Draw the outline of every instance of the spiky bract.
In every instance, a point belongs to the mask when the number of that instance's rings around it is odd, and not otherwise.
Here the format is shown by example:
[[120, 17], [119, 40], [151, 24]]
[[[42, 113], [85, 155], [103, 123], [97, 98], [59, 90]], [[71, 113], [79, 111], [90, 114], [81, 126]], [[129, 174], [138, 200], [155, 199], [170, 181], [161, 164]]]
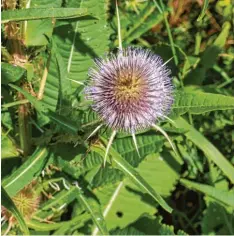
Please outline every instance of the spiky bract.
[[95, 60], [96, 67], [89, 70], [90, 83], [86, 88], [86, 92], [87, 98], [93, 100], [93, 109], [98, 113], [100, 117], [105, 123], [109, 127], [115, 130], [133, 133], [138, 130], [150, 127], [153, 124], [160, 119], [164, 118], [170, 109], [173, 101], [173, 87], [171, 83], [170, 73], [160, 56], [154, 54], [148, 50], [137, 48], [129, 47], [115, 54], [110, 54], [107, 58]]

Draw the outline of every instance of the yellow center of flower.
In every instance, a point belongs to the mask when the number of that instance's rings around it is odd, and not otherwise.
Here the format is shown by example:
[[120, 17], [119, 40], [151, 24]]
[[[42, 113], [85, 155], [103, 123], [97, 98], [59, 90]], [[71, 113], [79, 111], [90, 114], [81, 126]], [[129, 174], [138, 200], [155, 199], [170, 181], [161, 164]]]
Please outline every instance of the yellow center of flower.
[[142, 84], [139, 78], [135, 75], [130, 73], [131, 74], [120, 76], [120, 77], [115, 87], [115, 97], [120, 101], [131, 101], [136, 99], [140, 99], [140, 97], [142, 89]]

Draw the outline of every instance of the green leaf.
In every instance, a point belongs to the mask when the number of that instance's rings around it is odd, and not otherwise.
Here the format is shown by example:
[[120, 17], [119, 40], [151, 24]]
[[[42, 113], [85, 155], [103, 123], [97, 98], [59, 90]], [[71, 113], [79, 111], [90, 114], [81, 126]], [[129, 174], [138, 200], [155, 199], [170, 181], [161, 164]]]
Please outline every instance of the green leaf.
[[[180, 91], [176, 93], [175, 97], [175, 101], [173, 105], [171, 114], [169, 114], [173, 117], [176, 117], [184, 114], [188, 112], [190, 112], [190, 114], [201, 114], [205, 112], [213, 111], [218, 110], [223, 110], [234, 109], [234, 97], [222, 95], [220, 94], [204, 93], [200, 92], [184, 92]], [[180, 127], [183, 128], [185, 127]]]
[[19, 156], [19, 151], [18, 153], [17, 148], [14, 142], [9, 136], [2, 131], [1, 140], [1, 157], [2, 159], [7, 158], [15, 157]]
[[142, 157], [140, 158], [138, 157], [136, 149], [131, 136], [123, 138], [116, 139], [113, 145], [117, 152], [121, 154], [124, 158], [126, 160], [133, 166], [136, 167], [143, 160], [145, 156], [151, 153], [156, 153], [160, 152], [163, 145], [163, 140], [162, 136], [157, 135], [157, 133], [153, 131], [149, 132], [147, 132], [142, 134], [136, 135], [136, 139], [140, 156]]
[[1, 72], [2, 78], [1, 83], [4, 84], [9, 84], [7, 83], [15, 82], [22, 78], [26, 71], [24, 68], [18, 66], [14, 66], [10, 64], [2, 62], [1, 63]]
[[202, 10], [197, 20], [197, 21], [201, 21], [205, 15], [207, 9], [209, 4], [209, 0], [204, 0]]
[[135, 23], [125, 35], [124, 33], [123, 42], [126, 45], [130, 44], [133, 40], [140, 38], [142, 35], [148, 31], [154, 26], [160, 23], [163, 19], [163, 13], [161, 13], [161, 14], [157, 12], [155, 4], [153, 2], [149, 1], [148, 4], [134, 20], [134, 24]]
[[177, 233], [173, 232], [175, 231], [173, 226], [171, 225], [167, 225], [162, 223], [162, 217], [160, 216], [154, 217], [156, 216], [151, 216], [147, 214], [144, 214], [136, 221], [129, 226], [133, 227], [141, 232], [145, 233], [147, 235], [189, 235], [184, 232], [185, 231], [179, 230], [178, 229]]
[[207, 206], [204, 212], [204, 216], [203, 216], [201, 225], [202, 229], [202, 234], [205, 235], [233, 235], [234, 231], [233, 226], [234, 216], [232, 212], [230, 213], [221, 205], [216, 202], [212, 201], [205, 202]]
[[111, 235], [145, 235], [144, 233], [139, 231], [132, 227], [127, 227], [123, 229], [119, 229], [113, 230], [111, 231]]
[[87, 10], [86, 8], [35, 8], [30, 8], [28, 9], [11, 10], [3, 11], [2, 14], [2, 19], [1, 23], [7, 23], [11, 21], [15, 21], [34, 20], [52, 18], [60, 19], [77, 18], [87, 15], [88, 15]]
[[[65, 207], [72, 202], [76, 198], [79, 193], [76, 187], [75, 186], [71, 186], [69, 190], [66, 189], [62, 190], [56, 194], [54, 195], [52, 199], [50, 199], [43, 204], [37, 212], [35, 212], [35, 215], [40, 218], [45, 218], [54, 213], [52, 209], [58, 209], [64, 207]], [[59, 179], [56, 180], [58, 181], [54, 181], [53, 179], [49, 179], [51, 180], [47, 182], [49, 183], [57, 182], [58, 184]], [[45, 186], [45, 182], [43, 182], [44, 187]], [[59, 180], [62, 181], [62, 178]]]
[[208, 47], [207, 48], [203, 53], [201, 57], [200, 61], [195, 69], [190, 72], [186, 77], [184, 81], [185, 84], [192, 84], [199, 85], [203, 82], [205, 78], [206, 72], [208, 69], [212, 68], [216, 61], [216, 59], [219, 53], [220, 53], [224, 46], [228, 37], [231, 26], [230, 22], [226, 22], [223, 24], [223, 28], [221, 32], [212, 45]]
[[[78, 7], [87, 8], [90, 14], [97, 16], [97, 19], [82, 19], [82, 21], [73, 22], [69, 21], [64, 21], [56, 23], [54, 30], [53, 39], [56, 43], [58, 50], [57, 50], [60, 55], [62, 55], [65, 66], [67, 73], [67, 78], [80, 82], [84, 81], [88, 78], [87, 73], [90, 66], [93, 65], [93, 59], [101, 56], [108, 51], [109, 37], [109, 29], [107, 19], [108, 1], [104, 0], [97, 1], [93, 0], [82, 0], [80, 1], [70, 1], [67, 3], [67, 7]], [[72, 88], [78, 88], [79, 84], [72, 82]]]
[[8, 177], [3, 179], [2, 184], [3, 186], [11, 197], [15, 195], [16, 193], [22, 189], [33, 180], [36, 176], [40, 175], [41, 172], [45, 166], [45, 164], [47, 161], [48, 154], [48, 150], [45, 148], [37, 148], [31, 157], [30, 156], [24, 164], [23, 164], [15, 171]]
[[51, 38], [53, 29], [53, 25], [52, 20], [46, 20], [38, 20], [28, 21], [25, 23], [26, 25], [24, 40], [24, 45], [27, 46], [44, 46], [48, 44], [48, 39]]
[[29, 231], [27, 227], [23, 217], [20, 213], [16, 207], [14, 203], [4, 188], [1, 185], [1, 202], [2, 206], [3, 206], [9, 211], [10, 211], [17, 220], [23, 233], [26, 235], [29, 235]]
[[[52, 20], [50, 19], [41, 19], [43, 20], [39, 20], [25, 21], [23, 26], [24, 30], [24, 45], [29, 46], [43, 46], [48, 44], [49, 40], [50, 39], [51, 39], [53, 28]], [[43, 0], [32, 0], [27, 2], [27, 4], [26, 8], [59, 8], [61, 5], [62, 1], [60, 0], [47, 1]]]
[[[94, 189], [93, 191], [100, 201], [103, 207], [103, 211], [106, 212], [105, 216], [107, 223], [108, 228], [111, 229], [118, 227], [122, 228], [125, 227], [134, 221], [143, 214], [148, 213], [149, 215], [153, 215], [158, 211], [154, 206], [154, 201], [148, 194], [144, 194], [134, 185], [130, 179], [124, 179], [122, 182], [114, 184], [110, 183], [102, 185]], [[167, 153], [163, 152], [161, 156], [157, 155], [148, 155], [139, 165], [137, 169], [138, 172], [147, 182], [154, 190], [165, 197], [170, 195], [173, 190], [176, 183], [179, 178], [179, 173], [182, 163], [177, 162], [172, 156]], [[112, 178], [111, 170], [110, 168], [109, 178]], [[162, 187], [162, 182], [164, 183]]]
[[[74, 225], [78, 225], [82, 226], [85, 220], [86, 222], [89, 218], [89, 215], [87, 214], [83, 214], [80, 216], [74, 217], [74, 218], [68, 221], [63, 221], [58, 223], [54, 223], [54, 222], [51, 224], [45, 223], [41, 223], [35, 220], [31, 220], [27, 222], [28, 227], [40, 232], [42, 231], [46, 231], [57, 230], [64, 227], [65, 228], [70, 227]], [[57, 234], [55, 235], [60, 235], [58, 234]]]
[[37, 111], [43, 113], [43, 115], [47, 115], [48, 119], [52, 121], [64, 129], [64, 130], [69, 131], [74, 134], [77, 134], [78, 130], [78, 128], [74, 122], [70, 121], [71, 120], [63, 116], [59, 115], [54, 112], [50, 111], [50, 108], [46, 102], [47, 101], [40, 101], [38, 100], [30, 94], [21, 88], [12, 84], [9, 84], [9, 86], [15, 89], [23, 94], [35, 108]]
[[[139, 174], [128, 162], [123, 159], [121, 155], [112, 148], [110, 148], [110, 154], [112, 157], [116, 168], [121, 170], [122, 171], [142, 190], [147, 193], [157, 201], [164, 209], [170, 213], [172, 212], [172, 210], [162, 198], [159, 194], [157, 194], [154, 190]], [[94, 146], [90, 148], [104, 157], [105, 155], [105, 148], [101, 146]], [[106, 142], [102, 137], [102, 139], [106, 144]]]
[[230, 192], [218, 189], [214, 187], [207, 185], [199, 183], [198, 183], [184, 179], [181, 179], [180, 182], [187, 187], [201, 192], [207, 195], [208, 196], [213, 198], [227, 205], [228, 206], [232, 206], [230, 207], [234, 208], [234, 192]]
[[234, 183], [234, 168], [232, 165], [213, 144], [208, 141], [202, 134], [190, 125], [183, 118], [179, 118], [176, 120], [174, 120], [174, 125], [178, 128], [183, 128], [188, 130], [189, 131], [185, 133], [185, 136], [189, 139], [199, 148], [204, 152], [207, 157], [208, 158], [214, 162], [223, 172], [232, 183]]
[[80, 191], [80, 194], [77, 195], [77, 198], [85, 208], [87, 212], [91, 215], [93, 221], [100, 231], [102, 235], [109, 235], [109, 234], [106, 227], [104, 218], [103, 217], [102, 213], [100, 208], [96, 202], [90, 198], [91, 199], [86, 198]]

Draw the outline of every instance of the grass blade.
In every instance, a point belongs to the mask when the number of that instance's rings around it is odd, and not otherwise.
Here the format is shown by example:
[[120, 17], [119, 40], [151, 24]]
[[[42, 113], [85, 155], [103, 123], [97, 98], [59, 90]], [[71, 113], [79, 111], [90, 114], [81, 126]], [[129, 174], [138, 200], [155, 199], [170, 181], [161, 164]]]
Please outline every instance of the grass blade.
[[209, 0], [204, 0], [204, 1], [201, 13], [200, 14], [197, 19], [197, 21], [201, 21], [203, 18], [205, 14], [209, 4]]
[[42, 19], [55, 18], [59, 19], [76, 18], [81, 17], [87, 15], [87, 9], [77, 8], [28, 8], [30, 9], [11, 10], [3, 11], [2, 14], [2, 23], [7, 23], [11, 21], [15, 21], [34, 20]]

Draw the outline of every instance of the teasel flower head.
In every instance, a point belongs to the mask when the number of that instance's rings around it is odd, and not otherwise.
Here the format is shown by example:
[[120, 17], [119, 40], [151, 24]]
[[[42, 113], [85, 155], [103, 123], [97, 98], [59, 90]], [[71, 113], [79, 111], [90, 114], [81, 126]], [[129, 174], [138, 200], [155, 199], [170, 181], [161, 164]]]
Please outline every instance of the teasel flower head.
[[138, 48], [129, 47], [117, 53], [116, 55], [110, 54], [106, 59], [98, 59], [95, 61], [96, 67], [89, 70], [90, 83], [86, 89], [87, 98], [93, 100], [93, 110], [97, 112], [100, 117], [108, 127], [118, 131], [123, 131], [131, 133], [134, 133], [139, 130], [147, 128], [159, 120], [164, 119], [170, 110], [173, 100], [173, 88], [170, 76], [170, 71], [166, 66], [160, 56], [154, 54], [149, 50]]
[[[26, 186], [15, 195], [12, 199], [17, 208], [27, 222], [28, 221], [32, 218], [32, 215], [36, 212], [39, 207], [41, 200], [41, 196], [36, 190], [37, 185], [37, 181], [33, 181], [33, 182]], [[8, 221], [8, 228], [5, 233], [6, 235], [10, 230], [17, 222], [16, 218], [13, 216], [11, 212], [7, 210], [3, 205], [1, 208], [1, 214], [4, 221]]]
[[[173, 101], [173, 87], [170, 76], [171, 72], [167, 67], [160, 56], [156, 55], [149, 50], [140, 48], [128, 47], [128, 48], [120, 50], [115, 54], [111, 54], [105, 58], [95, 59], [95, 66], [89, 70], [89, 76], [90, 80], [88, 85], [85, 90], [87, 99], [93, 102], [92, 108], [99, 116], [105, 125], [113, 130], [113, 131], [106, 149], [105, 161], [111, 145], [117, 132], [122, 131], [132, 134], [134, 144], [139, 156], [136, 140], [135, 133], [140, 130], [152, 127], [159, 131], [167, 138], [174, 150], [174, 146], [165, 131], [154, 123], [164, 119], [169, 119], [167, 116], [171, 109]], [[88, 138], [98, 131], [102, 127], [102, 123], [90, 134]]]

